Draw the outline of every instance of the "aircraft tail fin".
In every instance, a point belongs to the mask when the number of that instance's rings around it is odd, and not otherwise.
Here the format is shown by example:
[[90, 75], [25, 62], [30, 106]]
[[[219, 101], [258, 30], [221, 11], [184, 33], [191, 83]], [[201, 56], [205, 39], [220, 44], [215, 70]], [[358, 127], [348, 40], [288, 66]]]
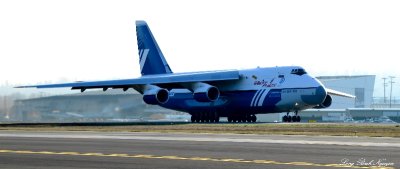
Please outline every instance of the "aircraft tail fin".
[[136, 21], [137, 45], [138, 43], [139, 58], [140, 66], [142, 75], [163, 74], [167, 74], [172, 73], [172, 72], [157, 43], [150, 29], [145, 21]]

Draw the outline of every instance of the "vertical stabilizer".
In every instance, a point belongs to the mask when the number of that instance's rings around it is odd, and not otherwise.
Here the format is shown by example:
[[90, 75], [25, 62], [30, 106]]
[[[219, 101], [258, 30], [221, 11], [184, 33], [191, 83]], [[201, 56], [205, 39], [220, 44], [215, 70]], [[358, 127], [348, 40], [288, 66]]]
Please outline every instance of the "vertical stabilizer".
[[137, 39], [139, 55], [139, 59], [141, 71], [141, 75], [163, 74], [173, 73], [172, 72], [159, 47], [148, 26], [146, 22], [144, 21], [136, 21], [136, 27]]

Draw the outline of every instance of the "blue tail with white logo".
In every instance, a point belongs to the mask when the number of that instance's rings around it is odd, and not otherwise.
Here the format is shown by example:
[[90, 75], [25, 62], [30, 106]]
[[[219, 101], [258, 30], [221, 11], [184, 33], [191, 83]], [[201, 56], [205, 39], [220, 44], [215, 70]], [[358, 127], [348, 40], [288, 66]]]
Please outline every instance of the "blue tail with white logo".
[[136, 27], [137, 39], [139, 55], [139, 60], [140, 64], [141, 72], [142, 75], [165, 74], [173, 73], [172, 72], [159, 47], [146, 22], [144, 21], [136, 21]]

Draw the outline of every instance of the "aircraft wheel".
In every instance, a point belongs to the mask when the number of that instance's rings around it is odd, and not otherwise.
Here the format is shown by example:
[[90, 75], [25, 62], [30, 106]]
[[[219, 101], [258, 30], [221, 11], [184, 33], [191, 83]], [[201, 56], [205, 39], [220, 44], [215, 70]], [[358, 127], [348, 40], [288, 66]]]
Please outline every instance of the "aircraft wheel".
[[232, 117], [230, 116], [228, 116], [227, 119], [230, 124], [232, 121]]
[[254, 115], [252, 115], [251, 118], [251, 122], [255, 123], [257, 121], [257, 117]]
[[198, 116], [195, 115], [197, 114], [193, 114], [191, 117], [191, 121], [194, 123], [198, 122]]
[[213, 116], [212, 118], [214, 123], [220, 122], [219, 121], [219, 117], [217, 112], [215, 112], [214, 111]]
[[217, 121], [217, 113], [214, 112], [214, 114], [213, 112], [211, 118], [214, 123]]
[[195, 119], [196, 123], [200, 123], [201, 119], [199, 114], [196, 114], [196, 118]]
[[200, 123], [204, 123], [205, 121], [206, 116], [205, 115], [201, 113], [199, 116], [200, 116], [200, 121], [199, 119]]
[[300, 122], [301, 121], [301, 117], [299, 116], [297, 116], [297, 122]]
[[290, 116], [287, 117], [287, 122], [292, 122], [292, 117]]
[[292, 122], [297, 122], [297, 116], [292, 116]]
[[252, 115], [248, 114], [246, 116], [246, 120], [249, 124], [252, 120]]
[[246, 117], [245, 116], [241, 116], [239, 122], [243, 123], [246, 122]]
[[191, 115], [191, 122], [194, 123], [196, 122], [195, 116], [193, 115]]
[[217, 123], [219, 123], [220, 119], [219, 115], [217, 114], [219, 113], [215, 113], [215, 120], [213, 120]]
[[211, 116], [211, 121], [212, 123], [216, 123], [217, 120], [215, 116], [213, 116], [212, 118]]
[[284, 117], [283, 115], [282, 122], [288, 122], [288, 118], [286, 115]]
[[206, 116], [206, 122], [208, 123], [212, 122], [212, 120], [211, 113], [207, 113]]

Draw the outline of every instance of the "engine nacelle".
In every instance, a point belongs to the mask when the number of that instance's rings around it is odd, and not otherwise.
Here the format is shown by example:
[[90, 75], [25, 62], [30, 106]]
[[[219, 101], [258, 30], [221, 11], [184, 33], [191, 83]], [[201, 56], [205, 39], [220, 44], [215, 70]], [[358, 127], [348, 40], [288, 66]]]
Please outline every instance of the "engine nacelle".
[[313, 107], [317, 109], [326, 108], [330, 107], [332, 103], [332, 97], [329, 95], [327, 95], [324, 101], [320, 104], [318, 104], [320, 105]]
[[143, 98], [144, 102], [148, 104], [157, 105], [166, 103], [169, 99], [169, 91], [166, 89], [161, 88], [157, 86], [151, 85], [147, 85], [145, 90], [143, 94]]
[[219, 98], [220, 94], [220, 92], [218, 88], [205, 83], [198, 83], [194, 85], [193, 86], [193, 95], [194, 99], [200, 102], [211, 102], [215, 101]]

